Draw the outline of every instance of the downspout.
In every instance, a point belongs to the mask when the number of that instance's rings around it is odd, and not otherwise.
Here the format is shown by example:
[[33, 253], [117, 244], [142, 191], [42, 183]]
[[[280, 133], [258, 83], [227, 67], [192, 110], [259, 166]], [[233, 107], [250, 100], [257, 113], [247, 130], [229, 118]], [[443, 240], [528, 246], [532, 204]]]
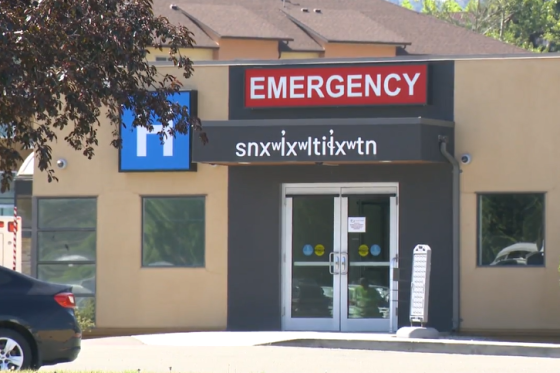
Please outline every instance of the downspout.
[[453, 262], [452, 266], [453, 270], [453, 293], [452, 327], [452, 331], [456, 333], [459, 331], [461, 321], [460, 314], [460, 177], [461, 171], [459, 163], [452, 154], [447, 151], [447, 144], [449, 140], [447, 136], [439, 136], [441, 154], [451, 163], [452, 167], [452, 235], [453, 245], [452, 249], [453, 255]]

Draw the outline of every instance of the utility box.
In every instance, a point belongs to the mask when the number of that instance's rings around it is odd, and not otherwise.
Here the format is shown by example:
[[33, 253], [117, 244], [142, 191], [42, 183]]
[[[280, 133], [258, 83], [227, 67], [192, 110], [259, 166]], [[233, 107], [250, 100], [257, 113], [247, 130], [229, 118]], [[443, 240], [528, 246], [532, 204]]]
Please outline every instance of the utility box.
[[430, 281], [431, 259], [431, 248], [427, 245], [418, 244], [413, 250], [413, 261], [412, 268], [411, 291], [410, 323], [420, 323], [423, 327], [428, 321], [428, 308]]

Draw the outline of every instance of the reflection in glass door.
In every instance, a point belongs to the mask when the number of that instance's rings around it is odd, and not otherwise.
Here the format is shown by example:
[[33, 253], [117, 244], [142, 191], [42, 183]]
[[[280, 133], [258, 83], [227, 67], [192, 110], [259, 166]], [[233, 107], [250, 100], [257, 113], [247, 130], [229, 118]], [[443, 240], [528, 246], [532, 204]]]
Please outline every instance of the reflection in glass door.
[[342, 304], [341, 321], [341, 329], [347, 331], [391, 331], [390, 316], [393, 311], [392, 292], [396, 286], [392, 286], [391, 262], [394, 255], [391, 251], [392, 243], [391, 218], [393, 206], [392, 201], [396, 198], [386, 195], [346, 195], [341, 198], [342, 221], [349, 222], [342, 225], [342, 234], [341, 257], [343, 264], [341, 270], [341, 300]]
[[[292, 188], [299, 193], [285, 193], [284, 226], [283, 286], [284, 290], [282, 315], [284, 330], [359, 331], [392, 332], [396, 330], [397, 280], [393, 275], [393, 270], [398, 266], [397, 255], [397, 225], [396, 186], [391, 188], [311, 187]], [[314, 194], [305, 194], [306, 190]]]
[[291, 246], [291, 302], [290, 313], [294, 328], [301, 330], [338, 330], [339, 314], [339, 307], [334, 307], [339, 301], [339, 282], [336, 283], [332, 264], [336, 245], [338, 251], [339, 233], [335, 228], [340, 222], [339, 198], [327, 195], [306, 195], [287, 198], [288, 209], [291, 213], [286, 224], [291, 228], [289, 234]]

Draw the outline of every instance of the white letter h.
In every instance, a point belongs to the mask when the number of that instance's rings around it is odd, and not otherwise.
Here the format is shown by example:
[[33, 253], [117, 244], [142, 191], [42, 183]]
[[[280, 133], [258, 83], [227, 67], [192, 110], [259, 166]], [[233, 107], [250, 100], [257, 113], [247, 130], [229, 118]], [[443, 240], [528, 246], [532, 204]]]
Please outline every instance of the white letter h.
[[[147, 135], [157, 135], [157, 133], [163, 129], [163, 125], [153, 125], [154, 132], [150, 133], [145, 127], [137, 127], [137, 157], [147, 157]], [[163, 148], [163, 157], [173, 157], [173, 137], [169, 133], [167, 138], [162, 141], [164, 141]], [[173, 127], [173, 121], [170, 121], [168, 126]]]

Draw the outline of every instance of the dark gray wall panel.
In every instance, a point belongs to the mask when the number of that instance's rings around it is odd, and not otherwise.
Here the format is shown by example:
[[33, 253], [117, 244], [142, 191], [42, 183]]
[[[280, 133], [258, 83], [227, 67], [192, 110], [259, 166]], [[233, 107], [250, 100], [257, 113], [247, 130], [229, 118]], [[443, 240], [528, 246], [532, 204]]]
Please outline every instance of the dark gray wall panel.
[[451, 165], [443, 163], [418, 165], [318, 166], [257, 166], [229, 167], [229, 175], [228, 324], [229, 330], [280, 330], [281, 323], [281, 183], [340, 182], [400, 182], [399, 209], [399, 254], [400, 274], [399, 297], [399, 325], [407, 325], [410, 302], [410, 288], [412, 249], [419, 243], [430, 245], [433, 251], [432, 260], [430, 311], [430, 324], [442, 331], [451, 330], [452, 306], [452, 252]]

